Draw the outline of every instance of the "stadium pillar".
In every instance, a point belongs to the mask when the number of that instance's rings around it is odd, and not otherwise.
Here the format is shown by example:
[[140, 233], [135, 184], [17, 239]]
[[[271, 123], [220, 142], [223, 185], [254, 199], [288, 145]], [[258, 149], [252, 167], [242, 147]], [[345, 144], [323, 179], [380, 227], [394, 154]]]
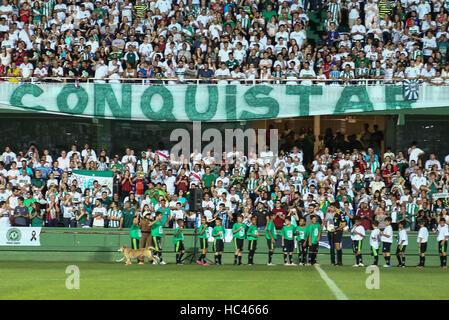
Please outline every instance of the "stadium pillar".
[[108, 149], [106, 148], [111, 148], [111, 142], [112, 144], [111, 137], [111, 121], [113, 120], [105, 119], [100, 119], [98, 120], [97, 131], [97, 144], [100, 149], [103, 148]]
[[320, 128], [320, 115], [315, 115], [314, 118], [314, 133], [315, 139], [314, 148], [314, 152], [315, 154], [318, 150], [319, 144]]

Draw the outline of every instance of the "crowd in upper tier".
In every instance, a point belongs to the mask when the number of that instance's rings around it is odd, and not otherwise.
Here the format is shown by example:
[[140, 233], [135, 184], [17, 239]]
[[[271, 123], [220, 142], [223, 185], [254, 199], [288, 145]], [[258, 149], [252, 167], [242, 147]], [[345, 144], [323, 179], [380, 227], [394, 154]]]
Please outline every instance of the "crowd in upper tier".
[[181, 83], [193, 78], [204, 83], [242, 83], [246, 79], [253, 82], [263, 80], [275, 83], [296, 83], [298, 79], [303, 79], [302, 84], [311, 85], [313, 79], [322, 80], [321, 84], [357, 84], [356, 79], [384, 79], [391, 82], [407, 78], [440, 86], [449, 81], [448, 47], [449, 43], [447, 30], [449, 2], [441, 0], [303, 0], [278, 1], [270, 0], [134, 0], [50, 0], [20, 1], [0, 0], [0, 76], [12, 82], [36, 80], [41, 81], [59, 81], [63, 78], [71, 78], [63, 81], [83, 81], [95, 77], [97, 82], [120, 82], [125, 78], [150, 78], [159, 83]]

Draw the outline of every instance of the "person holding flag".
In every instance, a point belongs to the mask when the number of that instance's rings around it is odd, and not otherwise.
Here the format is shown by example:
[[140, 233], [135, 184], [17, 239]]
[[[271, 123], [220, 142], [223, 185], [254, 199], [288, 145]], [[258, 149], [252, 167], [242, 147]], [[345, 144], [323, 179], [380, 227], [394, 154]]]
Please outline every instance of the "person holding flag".
[[198, 186], [201, 186], [202, 178], [202, 172], [198, 169], [200, 168], [199, 164], [195, 164], [194, 167], [195, 168], [191, 171], [190, 172], [189, 179], [190, 183], [190, 187], [194, 184]]
[[157, 155], [158, 156], [160, 161], [163, 162], [168, 162], [169, 158], [169, 154], [168, 150], [165, 149], [163, 144], [161, 142], [158, 147], [158, 150], [155, 151], [155, 155]]

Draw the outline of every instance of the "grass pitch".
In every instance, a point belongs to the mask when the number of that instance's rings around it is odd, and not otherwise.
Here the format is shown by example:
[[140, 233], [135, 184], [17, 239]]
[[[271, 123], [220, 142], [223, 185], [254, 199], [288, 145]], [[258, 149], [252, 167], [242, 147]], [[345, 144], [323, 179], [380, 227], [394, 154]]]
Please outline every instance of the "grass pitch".
[[[72, 263], [64, 262], [0, 262], [0, 299], [172, 299], [216, 299], [233, 300], [246, 299], [253, 300], [336, 299], [337, 296], [315, 267], [283, 266], [280, 255], [276, 257], [277, 266], [265, 266], [266, 255], [258, 255], [256, 259], [257, 266], [233, 266], [228, 256], [224, 266], [202, 266], [194, 264], [176, 265], [167, 256], [169, 264], [165, 265], [126, 265], [122, 263], [88, 262], [73, 262], [80, 269], [80, 290], [70, 290], [66, 288], [66, 268]], [[430, 265], [423, 269], [415, 268], [417, 257], [408, 258], [409, 268], [380, 268], [380, 289], [367, 289], [365, 283], [370, 274], [366, 274], [366, 268], [353, 268], [353, 256], [344, 255], [345, 267], [335, 267], [325, 264], [320, 267], [341, 292], [349, 299], [449, 299], [449, 294], [447, 290], [448, 269], [437, 268], [439, 257], [429, 257], [426, 262]], [[328, 263], [329, 255], [321, 255], [318, 260], [322, 263]], [[371, 263], [372, 257], [365, 257], [365, 264]], [[246, 262], [246, 255], [242, 261]], [[393, 255], [392, 262], [396, 261]], [[379, 262], [383, 263], [382, 257]]]

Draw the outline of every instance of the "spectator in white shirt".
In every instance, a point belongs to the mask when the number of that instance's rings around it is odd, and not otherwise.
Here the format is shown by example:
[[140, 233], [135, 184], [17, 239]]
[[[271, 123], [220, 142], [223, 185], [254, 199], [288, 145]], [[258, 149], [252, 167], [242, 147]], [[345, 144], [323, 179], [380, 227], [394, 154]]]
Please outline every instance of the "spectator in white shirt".
[[359, 17], [356, 24], [352, 26], [351, 30], [351, 34], [354, 41], [359, 40], [363, 40], [366, 34], [366, 29], [364, 25], [362, 25], [362, 21]]
[[30, 79], [33, 74], [33, 69], [34, 69], [33, 65], [29, 62], [29, 60], [27, 56], [24, 57], [24, 61], [19, 67], [19, 68], [22, 72], [22, 79], [25, 81]]
[[98, 63], [94, 66], [95, 74], [95, 79], [98, 79], [94, 81], [97, 83], [105, 83], [105, 81], [103, 80], [98, 80], [101, 79], [105, 79], [108, 75], [108, 66], [105, 65], [103, 59], [100, 59]]
[[38, 65], [34, 70], [34, 76], [40, 79], [44, 78], [48, 76], [48, 72], [46, 67], [43, 64], [41, 60], [40, 62], [39, 60]]
[[419, 193], [421, 189], [422, 186], [426, 187], [428, 182], [427, 181], [426, 176], [425, 178], [422, 174], [422, 170], [420, 169], [418, 169], [416, 176], [415, 175], [411, 181], [412, 190], [413, 194]]
[[432, 152], [429, 156], [429, 159], [426, 161], [425, 165], [425, 169], [429, 171], [433, 169], [431, 168], [435, 165], [436, 165], [438, 170], [441, 170], [441, 164], [439, 160], [437, 158], [436, 160], [436, 155], [433, 153]]
[[410, 164], [412, 160], [413, 161], [416, 163], [418, 163], [418, 158], [421, 156], [425, 154], [425, 152], [421, 149], [416, 146], [416, 142], [413, 142], [411, 146], [408, 150], [409, 158], [409, 162]]
[[64, 171], [68, 169], [70, 165], [70, 159], [67, 155], [66, 151], [64, 149], [61, 153], [61, 157], [60, 157], [57, 159], [58, 163], [58, 168], [59, 168]]
[[226, 68], [226, 66], [224, 62], [222, 62], [219, 69], [217, 69], [215, 73], [215, 77], [219, 79], [218, 84], [228, 84], [228, 82], [229, 81], [225, 80], [230, 78], [230, 73], [228, 68]]

